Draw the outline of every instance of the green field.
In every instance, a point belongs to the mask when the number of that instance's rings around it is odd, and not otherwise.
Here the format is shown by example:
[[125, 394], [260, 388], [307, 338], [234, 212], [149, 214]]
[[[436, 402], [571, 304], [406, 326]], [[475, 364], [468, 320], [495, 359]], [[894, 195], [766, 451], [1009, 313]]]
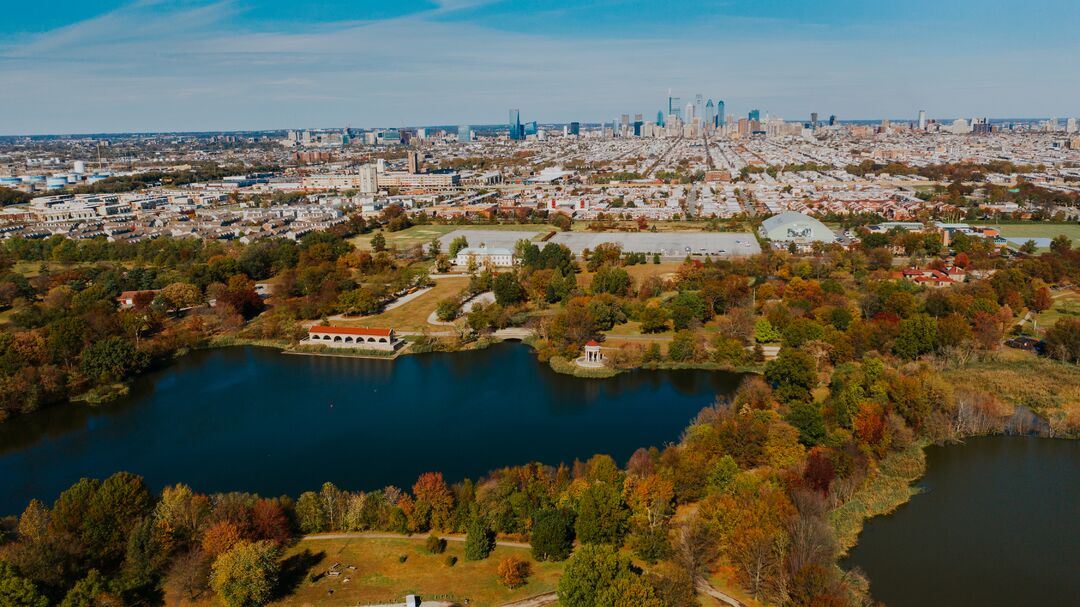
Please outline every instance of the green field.
[[[477, 607], [492, 607], [554, 590], [564, 563], [540, 563], [533, 560], [528, 548], [497, 547], [487, 560], [472, 562], [464, 560], [464, 542], [448, 542], [445, 554], [433, 555], [425, 552], [423, 535], [414, 539], [381, 539], [367, 538], [303, 541], [289, 551], [285, 558], [301, 556], [306, 549], [313, 555], [306, 564], [315, 563], [302, 569], [304, 575], [292, 595], [271, 605], [290, 605], [333, 606], [365, 604], [379, 602], [402, 603], [406, 594], [417, 594], [426, 600], [446, 600]], [[529, 562], [532, 572], [525, 586], [511, 591], [498, 582], [496, 571], [499, 561], [511, 554]], [[334, 577], [325, 576], [312, 583], [308, 575], [324, 573], [335, 563], [341, 563], [342, 575]], [[446, 557], [452, 555], [459, 559], [454, 566], [447, 565]], [[407, 557], [404, 563], [398, 561], [401, 554]]]
[[1035, 318], [1039, 332], [1047, 330], [1059, 319], [1063, 317], [1080, 317], [1080, 292], [1074, 291], [1057, 291], [1053, 293], [1053, 306], [1048, 310], [1037, 314]]
[[[435, 239], [459, 229], [470, 230], [516, 231], [537, 233], [555, 230], [553, 227], [540, 224], [498, 224], [490, 225], [480, 224], [450, 225], [433, 224], [415, 226], [396, 232], [384, 232], [388, 248], [402, 250], [406, 250], [418, 244], [425, 246]], [[371, 250], [370, 242], [374, 233], [355, 236], [351, 241], [358, 249]]]
[[1002, 237], [1011, 238], [1053, 238], [1059, 235], [1065, 235], [1071, 238], [1075, 246], [1080, 245], [1080, 224], [1074, 223], [1061, 224], [1041, 223], [1025, 223], [1021, 224], [978, 224], [998, 228]]

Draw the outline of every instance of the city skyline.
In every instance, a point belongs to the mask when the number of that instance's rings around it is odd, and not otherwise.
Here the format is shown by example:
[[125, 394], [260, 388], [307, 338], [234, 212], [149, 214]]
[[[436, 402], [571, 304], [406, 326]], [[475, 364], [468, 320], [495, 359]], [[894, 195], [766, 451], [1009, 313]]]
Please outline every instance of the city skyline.
[[477, 0], [396, 3], [192, 1], [176, 3], [144, 0], [133, 2], [76, 3], [67, 1], [10, 7], [0, 44], [0, 135], [34, 134], [265, 130], [341, 124], [359, 127], [434, 124], [497, 124], [510, 106], [540, 123], [603, 122], [625, 113], [651, 116], [664, 108], [668, 88], [686, 104], [697, 95], [726, 102], [726, 114], [745, 115], [752, 109], [791, 120], [806, 120], [812, 111], [845, 119], [916, 119], [920, 109], [931, 118], [1080, 115], [1080, 83], [1067, 76], [1080, 68], [1080, 48], [1068, 28], [1080, 18], [1080, 8], [1044, 1], [953, 2], [943, 5], [916, 0], [899, 7], [871, 7], [847, 0], [829, 0], [813, 11], [790, 2], [751, 3], [685, 2], [675, 11], [658, 11], [649, 3], [504, 2]]

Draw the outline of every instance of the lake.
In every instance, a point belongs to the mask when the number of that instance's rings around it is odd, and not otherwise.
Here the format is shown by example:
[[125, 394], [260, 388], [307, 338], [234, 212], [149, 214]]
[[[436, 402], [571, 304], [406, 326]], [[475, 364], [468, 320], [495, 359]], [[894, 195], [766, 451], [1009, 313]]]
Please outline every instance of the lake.
[[970, 439], [964, 444], [927, 449], [927, 474], [918, 484], [924, 491], [891, 515], [870, 520], [843, 566], [860, 566], [870, 577], [872, 595], [890, 607], [925, 607], [969, 605], [984, 607], [1078, 604], [1080, 593], [1080, 441], [1001, 436]]
[[638, 371], [599, 381], [556, 374], [524, 345], [503, 343], [481, 351], [403, 356], [394, 361], [287, 355], [272, 349], [243, 347], [198, 351], [135, 381], [129, 396], [104, 406], [60, 405], [0, 423], [0, 514], [19, 514], [32, 497], [50, 502], [81, 477], [103, 478], [121, 469], [141, 474], [155, 490], [181, 481], [202, 492], [249, 491], [265, 495], [298, 494], [329, 481], [349, 490], [371, 490], [391, 484], [409, 488], [421, 472], [441, 471], [450, 483], [501, 467], [538, 461], [552, 465], [607, 452], [623, 465], [636, 448], [674, 442], [698, 411], [714, 402], [715, 395], [732, 393], [742, 378], [738, 374], [706, 371]]

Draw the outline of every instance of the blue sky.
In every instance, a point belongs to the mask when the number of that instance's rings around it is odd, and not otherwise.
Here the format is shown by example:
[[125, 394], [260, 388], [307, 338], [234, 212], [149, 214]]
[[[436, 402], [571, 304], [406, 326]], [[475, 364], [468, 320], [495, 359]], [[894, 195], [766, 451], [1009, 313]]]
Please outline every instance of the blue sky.
[[845, 118], [910, 117], [923, 108], [932, 116], [1080, 116], [1080, 4], [1069, 0], [821, 0], [815, 1], [745, 0], [396, 0], [392, 2], [286, 0], [42, 0], [7, 3], [0, 25], [0, 134], [292, 128], [326, 126], [381, 126], [501, 122], [510, 106], [521, 108], [523, 118], [543, 121], [608, 120], [623, 113], [656, 114], [669, 88], [686, 100], [696, 94], [725, 99], [729, 111], [741, 114], [753, 108], [794, 120], [813, 112]]

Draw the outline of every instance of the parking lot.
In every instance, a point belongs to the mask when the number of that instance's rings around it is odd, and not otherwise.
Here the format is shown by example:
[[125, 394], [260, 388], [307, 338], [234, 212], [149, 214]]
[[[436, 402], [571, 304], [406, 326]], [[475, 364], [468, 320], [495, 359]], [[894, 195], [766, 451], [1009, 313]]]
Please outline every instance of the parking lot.
[[707, 232], [688, 233], [684, 232], [653, 233], [649, 232], [559, 232], [550, 241], [565, 245], [577, 256], [585, 249], [595, 249], [600, 243], [617, 243], [621, 245], [624, 252], [630, 252], [652, 254], [657, 253], [666, 258], [683, 258], [689, 255], [719, 257], [749, 256], [760, 253], [760, 248], [755, 237], [749, 233]]

